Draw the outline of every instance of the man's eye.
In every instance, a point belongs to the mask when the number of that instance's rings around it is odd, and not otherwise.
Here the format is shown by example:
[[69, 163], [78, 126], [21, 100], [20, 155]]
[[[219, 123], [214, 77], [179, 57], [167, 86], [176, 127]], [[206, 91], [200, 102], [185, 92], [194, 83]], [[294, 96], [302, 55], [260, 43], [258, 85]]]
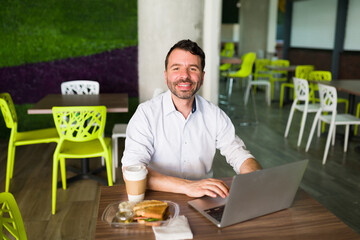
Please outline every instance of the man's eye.
[[190, 68], [191, 71], [197, 71], [199, 69], [195, 68]]

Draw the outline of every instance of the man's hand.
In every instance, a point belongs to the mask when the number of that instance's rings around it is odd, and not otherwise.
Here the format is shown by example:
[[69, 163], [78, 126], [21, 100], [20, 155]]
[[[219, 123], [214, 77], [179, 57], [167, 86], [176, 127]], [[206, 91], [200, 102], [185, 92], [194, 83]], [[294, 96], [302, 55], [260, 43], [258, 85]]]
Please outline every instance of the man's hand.
[[227, 197], [229, 193], [229, 187], [222, 181], [218, 179], [208, 178], [209, 179], [204, 179], [196, 181], [188, 181], [186, 185], [186, 190], [185, 194], [190, 197], [201, 197], [206, 195], [212, 197], [217, 197], [218, 195], [222, 197], [223, 198]]

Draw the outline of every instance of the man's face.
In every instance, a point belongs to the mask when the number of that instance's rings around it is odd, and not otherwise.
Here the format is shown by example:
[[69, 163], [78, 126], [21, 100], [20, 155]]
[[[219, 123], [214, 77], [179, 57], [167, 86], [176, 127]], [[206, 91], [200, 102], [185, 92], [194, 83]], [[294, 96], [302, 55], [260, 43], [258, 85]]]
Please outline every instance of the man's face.
[[206, 73], [201, 70], [201, 60], [199, 56], [191, 54], [190, 52], [180, 49], [174, 49], [169, 56], [168, 61], [167, 70], [164, 71], [165, 75], [166, 83], [172, 94], [181, 99], [191, 99], [200, 88], [203, 83], [204, 74]]

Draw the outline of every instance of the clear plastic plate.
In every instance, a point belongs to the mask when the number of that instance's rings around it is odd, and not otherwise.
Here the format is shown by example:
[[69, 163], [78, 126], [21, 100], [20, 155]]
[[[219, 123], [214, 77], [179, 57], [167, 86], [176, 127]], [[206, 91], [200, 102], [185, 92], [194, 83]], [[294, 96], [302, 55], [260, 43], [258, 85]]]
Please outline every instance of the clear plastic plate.
[[167, 202], [169, 207], [169, 217], [165, 220], [161, 221], [151, 222], [148, 224], [144, 223], [146, 224], [135, 222], [126, 223], [118, 222], [116, 216], [116, 215], [119, 211], [119, 205], [122, 201], [112, 203], [107, 206], [102, 215], [102, 220], [107, 223], [111, 225], [112, 227], [123, 228], [142, 227], [147, 226], [151, 226], [155, 225], [158, 226], [162, 226], [167, 225], [170, 220], [171, 219], [177, 217], [179, 214], [180, 209], [178, 204], [174, 202], [170, 201], [164, 200], [164, 202]]

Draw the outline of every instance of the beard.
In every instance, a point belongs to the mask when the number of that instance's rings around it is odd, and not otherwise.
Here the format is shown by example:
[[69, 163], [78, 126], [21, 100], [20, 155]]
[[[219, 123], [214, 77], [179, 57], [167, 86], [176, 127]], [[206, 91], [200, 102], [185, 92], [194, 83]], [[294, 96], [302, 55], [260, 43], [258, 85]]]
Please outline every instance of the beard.
[[[181, 80], [174, 82], [167, 81], [167, 84], [169, 89], [172, 93], [174, 95], [180, 99], [190, 99], [197, 93], [201, 86], [200, 82], [196, 83], [196, 82], [189, 80], [191, 79], [187, 79], [185, 80]], [[186, 83], [190, 84], [190, 89], [188, 90], [179, 90], [176, 86], [182, 83]]]

